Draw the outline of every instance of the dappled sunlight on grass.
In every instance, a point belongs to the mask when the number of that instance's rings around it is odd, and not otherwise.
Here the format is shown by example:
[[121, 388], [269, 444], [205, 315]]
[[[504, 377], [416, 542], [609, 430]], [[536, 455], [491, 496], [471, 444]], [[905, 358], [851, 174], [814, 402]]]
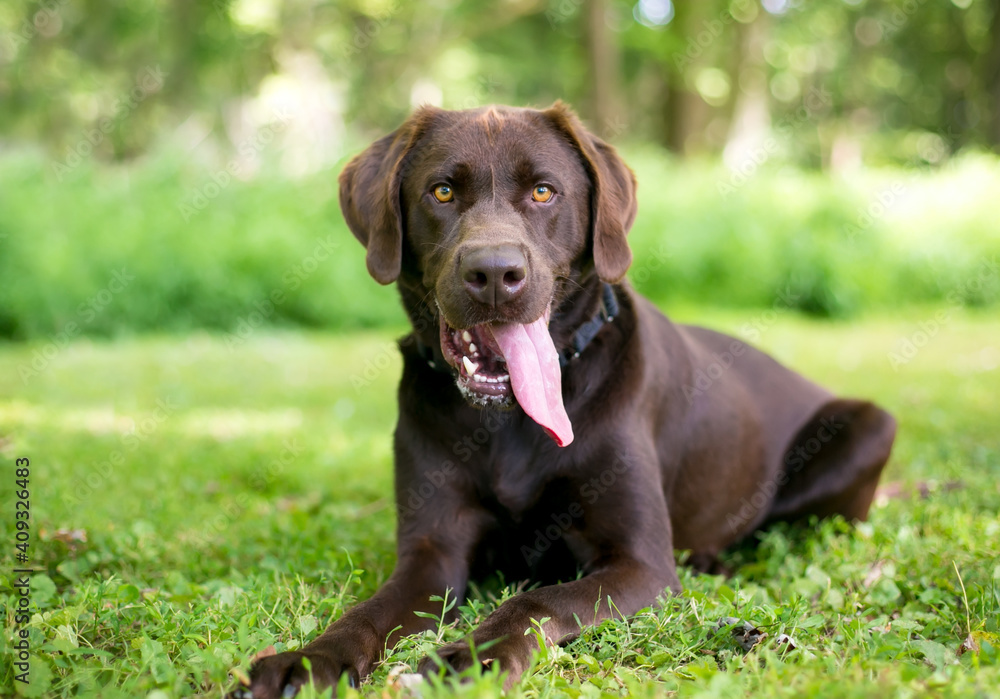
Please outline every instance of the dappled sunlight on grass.
[[21, 401], [0, 402], [0, 425], [4, 425], [12, 431], [29, 427], [53, 429], [57, 431], [84, 432], [95, 435], [124, 434], [135, 430], [136, 422], [135, 418], [117, 413], [110, 406], [84, 409], [59, 410], [49, 406], [35, 405]]
[[82, 432], [94, 435], [135, 435], [139, 437], [161, 429], [167, 432], [189, 437], [208, 437], [218, 440], [228, 440], [257, 434], [290, 433], [301, 428], [303, 418], [301, 410], [290, 408], [267, 411], [220, 409], [197, 409], [172, 418], [170, 407], [166, 402], [161, 412], [122, 414], [109, 406], [83, 409], [71, 408], [62, 409], [49, 405], [35, 405], [17, 401], [5, 403], [0, 402], [0, 425], [7, 425], [12, 431], [29, 427], [60, 432]]
[[176, 428], [179, 434], [195, 437], [208, 436], [218, 440], [229, 440], [262, 433], [287, 434], [297, 431], [302, 428], [303, 418], [301, 410], [293, 408], [286, 408], [271, 411], [219, 410], [195, 410], [181, 417]]
[[[34, 522], [42, 537], [35, 545], [37, 613], [29, 627], [63, 656], [41, 655], [32, 661], [52, 673], [54, 694], [91, 693], [111, 683], [125, 696], [215, 694], [232, 682], [228, 672], [262, 647], [297, 648], [356, 600], [370, 595], [393, 569], [395, 524], [391, 447], [399, 364], [392, 331], [338, 335], [257, 332], [235, 347], [221, 334], [71, 344], [26, 384], [17, 378], [16, 367], [30, 359], [38, 344], [0, 348], [0, 457], [32, 457]], [[875, 399], [897, 415], [899, 439], [869, 523], [854, 530], [838, 520], [769, 532], [757, 548], [738, 547], [725, 556], [737, 574], [729, 580], [681, 571], [685, 593], [627, 623], [606, 621], [563, 650], [548, 652], [511, 696], [659, 695], [782, 690], [786, 696], [824, 695], [831, 675], [864, 687], [871, 678], [918, 693], [950, 684], [958, 697], [997, 683], [996, 655], [955, 652], [969, 633], [983, 645], [1000, 638], [1000, 568], [996, 563], [997, 510], [1000, 505], [1000, 452], [995, 420], [1000, 373], [993, 353], [1000, 345], [994, 313], [956, 311], [924, 338], [940, 306], [866, 317], [854, 322], [820, 322], [779, 307], [742, 311], [675, 305], [673, 317], [737, 334], [837, 392]], [[380, 697], [391, 666], [413, 663], [443, 640], [458, 639], [507, 595], [511, 589], [474, 594], [457, 623], [401, 642], [362, 693]], [[769, 634], [761, 645], [747, 654], [716, 628], [719, 618], [745, 618]], [[497, 697], [496, 681], [485, 674], [458, 692]], [[453, 690], [424, 687], [424, 698], [453, 696]], [[776, 644], [782, 632], [795, 638], [795, 651]], [[970, 601], [966, 608], [956, 566]], [[893, 352], [909, 355], [894, 364]]]

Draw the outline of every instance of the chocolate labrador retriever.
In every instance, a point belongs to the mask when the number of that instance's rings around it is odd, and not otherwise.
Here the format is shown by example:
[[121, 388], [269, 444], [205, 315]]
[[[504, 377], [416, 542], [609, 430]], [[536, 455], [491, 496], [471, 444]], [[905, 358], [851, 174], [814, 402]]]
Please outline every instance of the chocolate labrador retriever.
[[[305, 648], [258, 659], [240, 696], [289, 697], [310, 677], [301, 660], [308, 656], [316, 684], [330, 686], [346, 673], [354, 685], [371, 672], [386, 646], [436, 623], [413, 612], [439, 612], [434, 595], [464, 595], [468, 582], [495, 571], [543, 584], [511, 598], [483, 621], [468, 640], [441, 646], [437, 656], [454, 672], [480, 661], [499, 663], [510, 685], [527, 669], [536, 640], [523, 632], [543, 618], [546, 638], [566, 644], [586, 625], [613, 615], [630, 615], [654, 603], [665, 590], [680, 591], [673, 549], [690, 550], [689, 562], [700, 570], [717, 570], [717, 553], [769, 522], [838, 514], [852, 520], [865, 518], [896, 433], [894, 418], [868, 401], [839, 398], [739, 340], [705, 329], [674, 324], [623, 280], [632, 258], [625, 238], [636, 214], [635, 176], [611, 147], [587, 131], [568, 108], [559, 102], [545, 110], [494, 107], [455, 112], [425, 107], [350, 162], [340, 177], [340, 203], [349, 228], [366, 248], [368, 272], [381, 284], [396, 283], [414, 331], [400, 342], [403, 360], [394, 444], [399, 556], [393, 575], [371, 599], [352, 608]], [[438, 671], [435, 662], [424, 661], [422, 672]]]

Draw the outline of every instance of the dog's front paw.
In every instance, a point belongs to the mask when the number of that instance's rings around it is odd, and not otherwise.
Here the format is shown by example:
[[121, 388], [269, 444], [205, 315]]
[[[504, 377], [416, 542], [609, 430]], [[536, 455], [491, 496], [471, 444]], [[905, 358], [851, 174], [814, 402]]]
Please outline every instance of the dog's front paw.
[[521, 676], [531, 663], [531, 648], [520, 638], [502, 640], [491, 645], [478, 641], [475, 653], [469, 639], [447, 644], [437, 650], [436, 657], [425, 657], [418, 666], [418, 672], [425, 676], [438, 674], [442, 668], [449, 674], [460, 674], [478, 663], [485, 669], [491, 669], [498, 665], [501, 672], [506, 673], [505, 688], [510, 688]]
[[[309, 684], [311, 680], [317, 689], [335, 686], [342, 675], [347, 674], [349, 686], [356, 687], [360, 684], [360, 670], [350, 661], [336, 653], [330, 653], [318, 650], [293, 651], [258, 657], [250, 668], [250, 686], [240, 687], [230, 692], [229, 699], [289, 699], [297, 695], [302, 686]], [[302, 659], [307, 658], [309, 662], [308, 671]]]

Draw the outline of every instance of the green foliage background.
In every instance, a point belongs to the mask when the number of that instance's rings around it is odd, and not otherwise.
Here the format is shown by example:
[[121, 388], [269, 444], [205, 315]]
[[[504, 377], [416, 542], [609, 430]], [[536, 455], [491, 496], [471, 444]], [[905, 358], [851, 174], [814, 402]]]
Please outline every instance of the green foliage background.
[[[335, 171], [326, 171], [295, 181], [267, 175], [225, 189], [202, 210], [193, 210], [187, 221], [177, 206], [206, 175], [198, 170], [162, 157], [141, 168], [84, 167], [62, 182], [36, 156], [0, 162], [2, 177], [19, 185], [0, 192], [0, 336], [61, 342], [66, 334], [107, 336], [162, 330], [181, 332], [201, 328], [240, 333], [263, 324], [341, 329], [404, 324], [395, 290], [378, 286], [365, 272], [363, 250], [344, 225], [335, 196]], [[1000, 236], [990, 192], [1000, 191], [1000, 174], [987, 156], [966, 156], [937, 171], [880, 170], [853, 181], [831, 180], [816, 172], [770, 168], [729, 192], [730, 172], [707, 161], [683, 162], [648, 145], [623, 149], [640, 180], [640, 212], [630, 238], [636, 261], [629, 275], [635, 285], [665, 308], [696, 304], [749, 307], [779, 306], [821, 316], [843, 316], [910, 305], [993, 306], [1000, 297]], [[121, 293], [108, 293], [112, 278], [123, 270], [127, 284]]]
[[[428, 0], [6, 0], [0, 4], [0, 462], [30, 456], [32, 599], [30, 684], [15, 683], [13, 547], [0, 549], [0, 597], [7, 615], [0, 639], [0, 696], [221, 697], [261, 648], [296, 649], [388, 577], [394, 559], [391, 438], [399, 357], [394, 340], [406, 325], [394, 289], [376, 285], [338, 210], [335, 178], [347, 158], [392, 129], [423, 100], [454, 109], [493, 103], [544, 106], [559, 98], [573, 104], [594, 132], [616, 145], [639, 176], [639, 214], [632, 232], [632, 283], [676, 319], [739, 334], [838, 394], [870, 397], [898, 417], [901, 432], [869, 523], [852, 528], [839, 519], [772, 531], [723, 555], [733, 579], [682, 572], [685, 593], [631, 618], [588, 629], [566, 649], [545, 646], [512, 697], [772, 697], [995, 696], [1000, 679], [999, 448], [997, 440], [1000, 274], [1000, 0]], [[467, 632], [514, 590], [474, 589], [457, 622], [402, 640], [359, 692], [341, 687], [341, 696], [397, 696], [386, 676]], [[500, 697], [498, 680], [488, 673], [453, 686], [423, 686], [422, 697]], [[763, 643], [746, 653], [718, 623], [724, 617], [741, 617], [769, 633]], [[2, 517], [0, 541], [13, 541], [14, 519]]]
[[[596, 133], [619, 145], [639, 176], [641, 208], [631, 239], [636, 255], [633, 283], [666, 308], [692, 303], [743, 307], [781, 305], [825, 317], [918, 304], [990, 306], [998, 299], [996, 265], [1000, 236], [991, 201], [1000, 187], [996, 152], [1000, 131], [1000, 0], [861, 0], [809, 3], [792, 0], [713, 0], [685, 4], [659, 0], [509, 0], [500, 4], [449, 0], [421, 3], [386, 0], [217, 0], [213, 2], [16, 0], [0, 9], [0, 338], [17, 340], [206, 329], [233, 331], [258, 318], [264, 325], [337, 328], [397, 325], [403, 321], [394, 294], [365, 278], [361, 251], [345, 229], [336, 202], [335, 177], [346, 158], [398, 124], [415, 103], [428, 98], [455, 109], [493, 102], [544, 105], [559, 97], [576, 105]], [[326, 121], [304, 121], [300, 102], [291, 136], [315, 140], [318, 165], [288, 169], [297, 154], [280, 133], [271, 144], [274, 116], [259, 115], [270, 94], [305, 75], [300, 99], [315, 99]], [[295, 273], [322, 239], [339, 247], [305, 277]], [[125, 293], [108, 294], [109, 281], [123, 269], [133, 278]], [[739, 157], [732, 155], [742, 136], [763, 144]], [[237, 178], [226, 171], [232, 161], [244, 169]]]

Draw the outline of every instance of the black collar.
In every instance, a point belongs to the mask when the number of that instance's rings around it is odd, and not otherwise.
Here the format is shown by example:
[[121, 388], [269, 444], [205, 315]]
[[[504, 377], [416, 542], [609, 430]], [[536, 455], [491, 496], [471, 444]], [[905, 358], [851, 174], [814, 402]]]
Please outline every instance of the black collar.
[[605, 324], [614, 320], [620, 311], [614, 289], [610, 284], [602, 282], [602, 295], [601, 304], [596, 313], [591, 319], [578, 328], [571, 339], [570, 347], [560, 353], [559, 358], [561, 367], [565, 368], [573, 360], [577, 358], [591, 342]]
[[[578, 328], [571, 338], [570, 346], [559, 354], [560, 366], [564, 368], [580, 355], [596, 336], [605, 323], [612, 322], [619, 312], [619, 306], [613, 286], [607, 283], [602, 282], [602, 293], [601, 304], [594, 316], [588, 321]], [[438, 356], [434, 349], [421, 341], [418, 336], [414, 338], [417, 351], [427, 362], [430, 367], [441, 372], [451, 373], [451, 369], [443, 359]]]

